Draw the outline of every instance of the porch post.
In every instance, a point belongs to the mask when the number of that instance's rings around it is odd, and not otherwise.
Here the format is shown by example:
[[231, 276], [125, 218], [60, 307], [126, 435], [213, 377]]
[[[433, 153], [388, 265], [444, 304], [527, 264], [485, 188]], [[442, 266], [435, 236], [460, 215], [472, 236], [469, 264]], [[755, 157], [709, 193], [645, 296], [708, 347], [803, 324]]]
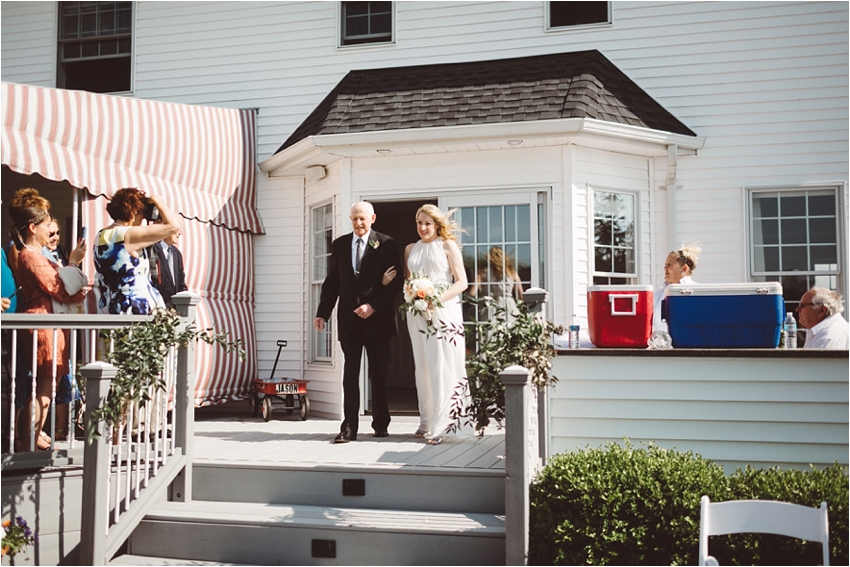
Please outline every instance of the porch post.
[[86, 428], [93, 427], [97, 433], [97, 437], [92, 439], [86, 438], [84, 450], [84, 464], [81, 520], [80, 565], [106, 565], [105, 549], [108, 525], [109, 497], [107, 489], [110, 456], [109, 451], [110, 444], [102, 421], [92, 424], [92, 411], [104, 406], [113, 380], [117, 374], [117, 369], [110, 364], [98, 361], [79, 369], [86, 382]]
[[[177, 475], [172, 484], [173, 501], [185, 502], [192, 501], [192, 473], [194, 422], [195, 352], [195, 342], [191, 341], [186, 346], [178, 348], [178, 359], [173, 411], [174, 440], [175, 446], [181, 448], [183, 453], [186, 457], [186, 465], [182, 472]], [[196, 306], [200, 301], [201, 297], [184, 291], [173, 296], [172, 300], [175, 308], [184, 320], [185, 325], [194, 324], [196, 317]]]
[[[548, 395], [549, 388], [546, 387], [540, 390], [536, 390], [533, 394], [536, 398], [537, 418], [537, 426], [536, 430], [539, 460], [537, 466], [545, 466], [547, 462], [549, 453], [549, 443], [548, 430], [549, 426]], [[543, 318], [547, 317], [546, 310], [546, 304], [548, 300], [548, 292], [541, 288], [529, 288], [523, 295], [524, 301], [528, 304], [530, 313], [536, 313], [538, 317]]]
[[531, 392], [531, 371], [515, 364], [500, 372], [500, 379], [505, 386], [506, 460], [506, 491], [505, 495], [506, 525], [506, 565], [525, 565], [527, 561], [529, 517], [529, 485], [530, 481], [529, 462], [529, 408]]

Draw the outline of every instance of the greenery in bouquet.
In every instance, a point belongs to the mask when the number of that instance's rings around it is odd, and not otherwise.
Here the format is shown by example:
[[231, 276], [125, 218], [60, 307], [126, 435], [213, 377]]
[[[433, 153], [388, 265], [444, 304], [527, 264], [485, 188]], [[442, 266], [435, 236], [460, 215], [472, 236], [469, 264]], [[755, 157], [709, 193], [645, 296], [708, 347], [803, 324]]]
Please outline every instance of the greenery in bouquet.
[[3, 529], [2, 546], [2, 555], [8, 555], [12, 557], [22, 552], [28, 547], [37, 543], [38, 537], [27, 524], [27, 523], [21, 516], [17, 516], [14, 521], [4, 521], [2, 524]]
[[231, 342], [227, 340], [227, 332], [213, 333], [213, 329], [198, 330], [192, 325], [183, 327], [181, 317], [174, 308], [156, 310], [151, 321], [102, 332], [101, 337], [112, 347], [104, 356], [104, 360], [117, 368], [117, 376], [112, 380], [110, 393], [104, 406], [93, 411], [92, 418], [87, 424], [87, 434], [90, 439], [98, 436], [96, 424], [103, 421], [108, 426], [117, 426], [123, 422], [131, 403], [137, 403], [142, 406], [151, 399], [151, 393], [166, 388], [163, 372], [170, 347], [184, 346], [199, 339], [210, 345], [219, 345], [227, 352], [235, 352], [241, 361], [245, 359], [245, 352], [241, 338]]
[[441, 298], [442, 294], [450, 285], [445, 282], [434, 282], [428, 276], [414, 271], [410, 277], [405, 280], [403, 288], [404, 301], [399, 309], [403, 318], [409, 313], [415, 316], [422, 316], [426, 322], [426, 328], [419, 331], [429, 336], [434, 336], [454, 342], [457, 336], [463, 336], [464, 331], [462, 327], [457, 327], [449, 322], [437, 320], [433, 317], [433, 309], [444, 307]]
[[[467, 356], [467, 368], [469, 396], [464, 392], [456, 392], [453, 397], [452, 418], [456, 427], [471, 423], [480, 432], [494, 419], [500, 428], [505, 415], [505, 390], [499, 375], [506, 368], [513, 365], [520, 365], [531, 371], [533, 386], [539, 391], [557, 382], [557, 377], [551, 375], [551, 360], [556, 354], [552, 340], [553, 335], [564, 334], [564, 328], [530, 311], [525, 303], [519, 301], [509, 314], [506, 308], [490, 297], [477, 298], [467, 297], [465, 301], [475, 314], [466, 317], [466, 345], [474, 352]], [[465, 398], [469, 400], [469, 405], [464, 403]]]

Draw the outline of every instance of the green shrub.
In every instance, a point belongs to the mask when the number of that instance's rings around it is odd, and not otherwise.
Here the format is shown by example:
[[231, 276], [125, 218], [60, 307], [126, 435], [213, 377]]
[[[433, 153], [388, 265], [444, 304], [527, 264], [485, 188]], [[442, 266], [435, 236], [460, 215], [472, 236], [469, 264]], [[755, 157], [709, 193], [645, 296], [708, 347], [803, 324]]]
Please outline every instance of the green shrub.
[[625, 447], [611, 442], [605, 448], [587, 449], [554, 457], [531, 486], [531, 501], [529, 563], [533, 565], [680, 565], [697, 563], [700, 496], [705, 493], [714, 500], [728, 500], [724, 473], [721, 467], [696, 455], [664, 449], [652, 444], [637, 450], [626, 440]]
[[[828, 503], [830, 531], [830, 561], [834, 564], [848, 564], [848, 486], [847, 467], [836, 464], [825, 470], [740, 469], [727, 477], [720, 466], [697, 455], [659, 448], [651, 443], [637, 450], [625, 439], [625, 447], [611, 442], [604, 448], [589, 448], [553, 457], [530, 487], [531, 512], [530, 523], [529, 563], [533, 565], [672, 565], [697, 564], [701, 495], [707, 495], [713, 502], [740, 499], [776, 500], [818, 507], [823, 500]], [[710, 549], [721, 565], [784, 564], [820, 564], [821, 545], [778, 536], [741, 534], [711, 538]]]

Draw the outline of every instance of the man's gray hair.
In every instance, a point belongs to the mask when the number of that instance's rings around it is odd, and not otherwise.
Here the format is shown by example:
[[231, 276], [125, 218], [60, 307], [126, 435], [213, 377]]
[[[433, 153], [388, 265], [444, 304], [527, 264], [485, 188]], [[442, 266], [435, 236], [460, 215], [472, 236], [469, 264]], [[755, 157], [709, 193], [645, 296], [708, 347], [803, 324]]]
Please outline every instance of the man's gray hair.
[[812, 303], [817, 306], [822, 306], [826, 307], [830, 315], [841, 314], [844, 310], [844, 299], [837, 292], [824, 288], [818, 287], [814, 287], [810, 290], [815, 292], [812, 298]]
[[365, 201], [355, 202], [357, 203], [352, 204], [350, 211], [352, 214], [355, 208], [361, 208], [370, 216], [375, 214], [374, 209], [371, 203]]

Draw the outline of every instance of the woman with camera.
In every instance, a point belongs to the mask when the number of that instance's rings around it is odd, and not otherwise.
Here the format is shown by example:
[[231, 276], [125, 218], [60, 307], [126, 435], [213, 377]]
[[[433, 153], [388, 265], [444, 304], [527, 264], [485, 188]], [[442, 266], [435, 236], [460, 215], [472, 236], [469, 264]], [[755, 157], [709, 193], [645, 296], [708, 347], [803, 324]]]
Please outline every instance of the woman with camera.
[[[94, 261], [97, 272], [96, 285], [98, 292], [98, 311], [103, 314], [149, 314], [156, 308], [163, 308], [164, 304], [161, 296], [151, 283], [149, 276], [150, 268], [144, 253], [144, 249], [166, 238], [183, 232], [178, 215], [168, 208], [161, 197], [153, 196], [148, 199], [143, 192], [135, 188], [124, 188], [117, 191], [107, 206], [107, 211], [115, 222], [97, 233], [94, 248]], [[149, 221], [161, 219], [162, 223], [151, 225]], [[143, 226], [142, 221], [147, 219], [149, 223]]]

